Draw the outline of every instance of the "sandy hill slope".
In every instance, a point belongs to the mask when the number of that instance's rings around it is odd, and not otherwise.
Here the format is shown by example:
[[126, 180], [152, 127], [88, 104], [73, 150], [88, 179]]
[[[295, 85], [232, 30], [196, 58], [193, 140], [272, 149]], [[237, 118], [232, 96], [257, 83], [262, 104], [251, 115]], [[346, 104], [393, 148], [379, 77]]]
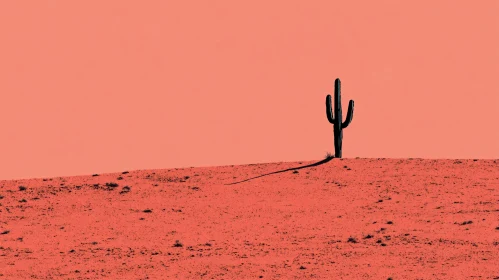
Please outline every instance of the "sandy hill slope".
[[294, 162], [179, 169], [145, 170], [83, 176], [0, 181], [0, 279], [343, 279], [499, 279], [499, 170], [497, 160], [362, 159], [335, 159], [318, 166], [275, 174], [232, 185], [226, 184], [267, 173], [310, 164], [315, 162]]

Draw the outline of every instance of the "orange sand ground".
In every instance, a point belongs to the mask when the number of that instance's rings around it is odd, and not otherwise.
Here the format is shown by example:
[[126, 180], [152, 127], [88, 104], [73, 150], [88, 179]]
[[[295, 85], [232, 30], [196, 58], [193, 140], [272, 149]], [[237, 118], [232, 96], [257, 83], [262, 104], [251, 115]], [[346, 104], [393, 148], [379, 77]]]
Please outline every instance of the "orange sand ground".
[[306, 279], [499, 279], [499, 170], [497, 160], [365, 159], [334, 159], [324, 165], [271, 175], [229, 186], [225, 184], [274, 171], [309, 164], [314, 161], [162, 170], [142, 170], [119, 173], [55, 178], [0, 181], [0, 279]]

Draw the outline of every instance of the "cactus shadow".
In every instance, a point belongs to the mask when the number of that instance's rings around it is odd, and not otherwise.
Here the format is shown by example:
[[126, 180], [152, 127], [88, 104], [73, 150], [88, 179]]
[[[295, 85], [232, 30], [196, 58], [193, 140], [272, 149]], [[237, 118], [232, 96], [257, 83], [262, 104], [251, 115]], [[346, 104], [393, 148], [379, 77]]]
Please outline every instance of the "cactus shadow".
[[227, 184], [224, 185], [232, 185], [241, 183], [255, 179], [266, 176], [279, 173], [290, 171], [297, 170], [305, 168], [308, 168], [320, 165], [326, 163], [330, 161], [335, 157], [333, 156], [329, 156], [325, 158], [325, 159], [315, 163], [304, 166], [303, 166], [281, 170], [265, 174], [250, 178], [240, 181]]

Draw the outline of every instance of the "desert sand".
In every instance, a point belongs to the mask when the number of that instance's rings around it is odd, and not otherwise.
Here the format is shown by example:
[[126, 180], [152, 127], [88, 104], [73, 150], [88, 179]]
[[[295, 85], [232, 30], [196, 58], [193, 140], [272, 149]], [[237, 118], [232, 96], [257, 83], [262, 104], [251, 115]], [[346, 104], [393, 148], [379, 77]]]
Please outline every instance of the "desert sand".
[[266, 176], [233, 185], [226, 184], [267, 173], [310, 164], [317, 161], [257, 164], [203, 168], [140, 170], [82, 176], [0, 181], [0, 279], [415, 279], [499, 279], [499, 171], [497, 160], [365, 159], [335, 159], [318, 166]]

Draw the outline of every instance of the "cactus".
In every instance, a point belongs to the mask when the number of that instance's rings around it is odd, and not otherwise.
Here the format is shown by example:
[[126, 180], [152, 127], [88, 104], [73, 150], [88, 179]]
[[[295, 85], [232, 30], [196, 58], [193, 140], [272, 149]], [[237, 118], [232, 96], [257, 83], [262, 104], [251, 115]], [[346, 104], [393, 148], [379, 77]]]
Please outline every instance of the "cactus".
[[341, 94], [341, 85], [339, 78], [335, 80], [334, 105], [334, 117], [331, 102], [331, 95], [328, 94], [326, 98], [326, 111], [327, 117], [329, 122], [334, 125], [334, 136], [335, 158], [342, 158], [342, 147], [343, 129], [347, 127], [351, 122], [353, 117], [354, 101], [352, 100], [349, 101], [349, 107], [347, 113], [346, 118], [344, 122], [342, 122], [342, 117]]

